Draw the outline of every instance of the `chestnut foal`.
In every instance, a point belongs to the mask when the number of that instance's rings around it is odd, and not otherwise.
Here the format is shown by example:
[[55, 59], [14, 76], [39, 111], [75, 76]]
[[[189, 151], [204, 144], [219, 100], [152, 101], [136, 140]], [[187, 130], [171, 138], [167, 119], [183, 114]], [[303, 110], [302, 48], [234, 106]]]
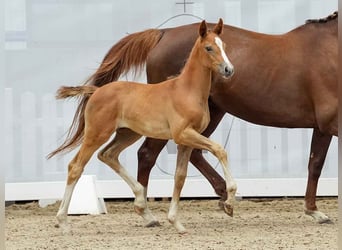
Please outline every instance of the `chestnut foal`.
[[79, 96], [88, 98], [84, 105], [77, 110], [73, 123], [69, 131], [71, 135], [67, 139], [64, 144], [51, 153], [49, 157], [61, 152], [70, 150], [81, 144], [79, 151], [69, 164], [67, 182], [64, 196], [56, 218], [64, 232], [68, 232], [67, 213], [73, 190], [86, 164], [97, 149], [109, 140], [112, 134], [116, 132], [115, 138], [103, 149], [98, 154], [98, 158], [118, 173], [127, 183], [135, 194], [134, 210], [145, 219], [148, 225], [159, 223], [147, 208], [143, 186], [128, 174], [118, 160], [120, 152], [143, 136], [166, 140], [173, 139], [178, 145], [178, 150], [174, 189], [167, 220], [172, 223], [179, 233], [183, 233], [187, 231], [176, 216], [181, 192], [187, 172], [187, 166], [193, 148], [204, 149], [209, 151], [216, 156], [222, 165], [226, 183], [228, 198], [224, 204], [225, 212], [232, 217], [235, 198], [236, 186], [228, 167], [227, 155], [224, 149], [201, 134], [209, 123], [209, 117], [208, 99], [211, 86], [212, 70], [227, 78], [233, 74], [233, 67], [225, 54], [223, 41], [218, 37], [222, 31], [223, 23], [221, 18], [212, 31], [208, 30], [206, 22], [201, 23], [199, 29], [199, 36], [181, 73], [178, 77], [166, 81], [158, 84], [149, 85], [132, 82], [113, 82], [100, 88], [88, 85], [73, 87], [61, 87], [57, 93], [57, 98], [65, 98]]

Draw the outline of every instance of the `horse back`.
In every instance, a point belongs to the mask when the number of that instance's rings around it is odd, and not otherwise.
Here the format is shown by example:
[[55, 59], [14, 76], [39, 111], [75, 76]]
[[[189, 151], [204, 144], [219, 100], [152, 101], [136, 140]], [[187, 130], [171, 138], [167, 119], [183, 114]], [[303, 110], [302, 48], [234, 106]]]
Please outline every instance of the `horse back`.
[[[226, 44], [226, 52], [235, 68], [235, 73], [231, 79], [226, 80], [214, 74], [211, 93], [211, 100], [221, 109], [243, 119], [257, 124], [280, 127], [317, 127], [320, 119], [328, 120], [335, 115], [337, 95], [337, 24], [337, 20], [331, 20], [330, 23], [307, 24], [281, 35], [271, 35], [254, 32], [231, 26], [225, 24], [222, 39]], [[197, 35], [196, 25], [188, 25], [164, 30], [163, 36], [156, 47], [149, 54], [146, 67], [148, 83], [154, 83], [162, 81], [173, 75], [179, 74], [194, 43]], [[329, 107], [330, 118], [321, 118], [320, 114], [328, 104]]]

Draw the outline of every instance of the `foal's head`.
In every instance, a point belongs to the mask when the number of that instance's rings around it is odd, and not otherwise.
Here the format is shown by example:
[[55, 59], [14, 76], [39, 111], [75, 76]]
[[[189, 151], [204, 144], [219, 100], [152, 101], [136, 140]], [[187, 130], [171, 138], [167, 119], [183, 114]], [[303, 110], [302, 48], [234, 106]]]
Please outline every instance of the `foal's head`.
[[204, 64], [204, 65], [208, 67], [212, 70], [220, 74], [226, 78], [233, 75], [234, 71], [234, 68], [232, 64], [229, 60], [225, 52], [225, 43], [221, 40], [219, 36], [222, 32], [223, 26], [223, 22], [221, 18], [220, 18], [218, 23], [215, 26], [213, 30], [208, 30], [206, 22], [203, 20], [199, 28], [199, 33], [200, 37], [198, 42], [200, 47], [200, 59]]

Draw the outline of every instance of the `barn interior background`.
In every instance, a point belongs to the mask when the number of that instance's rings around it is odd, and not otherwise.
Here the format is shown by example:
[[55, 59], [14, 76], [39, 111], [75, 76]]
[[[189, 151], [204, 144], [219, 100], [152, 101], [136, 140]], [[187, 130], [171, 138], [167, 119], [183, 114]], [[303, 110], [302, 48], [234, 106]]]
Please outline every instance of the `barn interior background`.
[[[45, 156], [62, 142], [64, 134], [71, 122], [76, 106], [76, 101], [56, 101], [53, 94], [60, 85], [79, 85], [96, 69], [111, 46], [129, 33], [137, 32], [149, 28], [159, 27], [163, 28], [196, 22], [202, 18], [215, 23], [221, 16], [227, 24], [263, 33], [280, 34], [288, 31], [304, 23], [306, 19], [325, 17], [337, 9], [338, 0], [188, 0], [129, 0], [7, 0], [2, 3], [5, 16], [5, 22], [0, 29], [5, 38], [0, 44], [0, 69], [0, 113], [3, 118], [1, 125], [1, 165], [5, 167], [5, 200], [22, 200], [60, 198], [63, 193], [68, 161], [73, 157], [74, 152], [47, 161]], [[238, 183], [238, 194], [245, 196], [283, 196], [304, 195], [305, 191], [310, 143], [312, 129], [284, 129], [265, 127], [251, 124], [227, 114], [211, 138], [224, 145], [229, 154], [232, 172]], [[152, 170], [149, 196], [163, 197], [172, 195], [173, 176], [176, 156], [176, 146], [170, 142], [158, 158], [156, 167]], [[111, 169], [99, 162], [95, 155], [86, 168], [85, 174], [93, 174], [97, 176], [99, 187], [105, 197], [129, 197], [133, 195], [130, 190]], [[318, 195], [337, 195], [337, 139], [333, 138], [324, 167], [318, 190]], [[191, 165], [183, 192], [183, 196], [215, 196], [214, 191], [201, 174]], [[121, 155], [122, 164], [135, 176], [137, 171], [137, 151], [142, 142], [141, 139]], [[222, 173], [215, 158], [206, 152], [206, 158]], [[146, 81], [144, 72], [135, 80]], [[130, 74], [122, 79], [133, 78]]]

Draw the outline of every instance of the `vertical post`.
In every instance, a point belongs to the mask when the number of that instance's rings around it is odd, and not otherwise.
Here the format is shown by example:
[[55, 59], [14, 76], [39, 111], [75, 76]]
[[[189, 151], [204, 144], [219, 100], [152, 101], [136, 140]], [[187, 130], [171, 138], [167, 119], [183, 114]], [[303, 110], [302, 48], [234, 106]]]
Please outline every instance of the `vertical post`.
[[187, 4], [194, 4], [194, 2], [188, 2], [185, 0], [182, 1], [184, 2], [176, 2], [176, 5], [179, 4], [183, 5], [183, 10], [185, 14], [186, 12], [186, 8]]
[[[5, 76], [5, 21], [4, 23], [5, 17], [5, 1], [0, 1], [0, 116], [3, 117], [4, 110], [5, 106], [3, 102], [4, 98]], [[5, 210], [4, 179], [5, 172], [4, 170], [5, 166], [0, 161], [0, 225], [5, 225], [4, 208]], [[0, 249], [5, 249], [4, 226], [0, 226]], [[3, 120], [0, 123], [0, 138], [4, 138], [4, 125]], [[1, 140], [0, 144], [0, 148], [1, 152], [4, 152], [4, 148], [5, 146], [3, 142], [5, 140]]]
[[[338, 42], [339, 40], [338, 47], [339, 52], [338, 65], [339, 65], [338, 72], [338, 76], [339, 84], [338, 91], [340, 99], [339, 98], [338, 120], [339, 127], [338, 130], [339, 135], [338, 140], [339, 145], [338, 148], [338, 163], [339, 169], [341, 169], [342, 163], [342, 139], [341, 135], [342, 125], [342, 106], [341, 102], [342, 90], [342, 52], [341, 54], [342, 49], [342, 45], [341, 41], [342, 37], [342, 21], [341, 17], [338, 21]], [[341, 247], [342, 245], [342, 208], [341, 210], [342, 204], [342, 171], [338, 170], [338, 179], [340, 180], [338, 183], [338, 207], [341, 209], [338, 209], [339, 220], [338, 241], [338, 246]], [[339, 4], [338, 9], [339, 7], [339, 13], [341, 13], [342, 9], [342, 4]]]

